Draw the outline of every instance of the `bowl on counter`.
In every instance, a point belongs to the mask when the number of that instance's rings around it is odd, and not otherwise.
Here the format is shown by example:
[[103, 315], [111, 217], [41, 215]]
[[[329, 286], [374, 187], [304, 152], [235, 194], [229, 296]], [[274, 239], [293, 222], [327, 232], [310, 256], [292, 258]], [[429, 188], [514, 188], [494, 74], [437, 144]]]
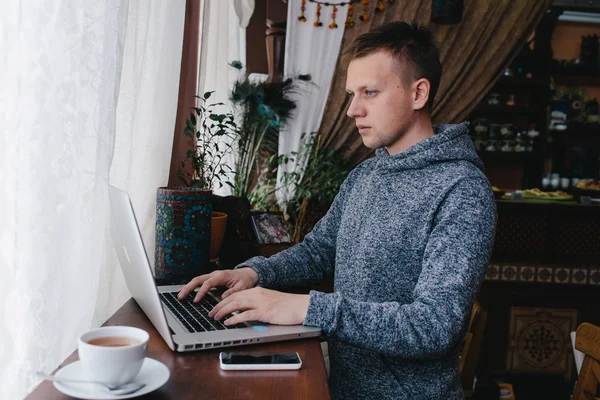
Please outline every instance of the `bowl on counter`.
[[498, 200], [502, 198], [502, 197], [506, 192], [494, 186], [492, 186], [493, 192], [496, 200]]

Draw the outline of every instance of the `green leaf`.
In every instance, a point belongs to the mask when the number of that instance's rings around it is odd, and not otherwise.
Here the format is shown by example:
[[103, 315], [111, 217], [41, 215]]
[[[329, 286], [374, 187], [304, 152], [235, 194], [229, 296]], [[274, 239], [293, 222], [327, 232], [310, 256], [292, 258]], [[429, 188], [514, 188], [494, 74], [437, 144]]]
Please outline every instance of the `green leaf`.
[[224, 115], [214, 114], [210, 114], [209, 117], [211, 120], [216, 121], [220, 123], [225, 119]]
[[191, 116], [191, 121], [194, 126], [195, 126], [197, 122], [196, 118], [192, 113]]
[[208, 91], [210, 92], [205, 92], [203, 96], [205, 100], [206, 99], [209, 99], [214, 91]]

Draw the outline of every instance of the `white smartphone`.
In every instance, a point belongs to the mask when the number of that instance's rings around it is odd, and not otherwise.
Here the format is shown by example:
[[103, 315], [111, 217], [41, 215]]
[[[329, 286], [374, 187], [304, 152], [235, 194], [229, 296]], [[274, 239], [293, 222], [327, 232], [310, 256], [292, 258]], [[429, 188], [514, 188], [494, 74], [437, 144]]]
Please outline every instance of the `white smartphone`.
[[302, 362], [298, 353], [277, 353], [255, 352], [221, 352], [219, 357], [220, 359], [220, 368], [223, 370], [296, 370], [301, 368]]

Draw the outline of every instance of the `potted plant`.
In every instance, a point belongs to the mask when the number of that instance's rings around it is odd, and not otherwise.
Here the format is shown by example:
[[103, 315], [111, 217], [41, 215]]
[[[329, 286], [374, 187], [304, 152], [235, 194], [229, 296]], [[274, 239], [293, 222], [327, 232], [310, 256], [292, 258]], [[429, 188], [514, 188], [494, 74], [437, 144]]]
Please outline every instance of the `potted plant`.
[[185, 185], [191, 187], [206, 188], [212, 190], [217, 184], [220, 188], [227, 185], [233, 188], [232, 183], [227, 180], [228, 174], [232, 172], [231, 167], [224, 162], [225, 158], [232, 153], [232, 143], [239, 135], [239, 129], [235, 121], [235, 117], [230, 113], [222, 114], [214, 111], [215, 107], [225, 105], [221, 103], [206, 104], [213, 92], [207, 92], [202, 96], [196, 96], [201, 102], [198, 107], [193, 108], [189, 117], [186, 121], [186, 126], [184, 130], [184, 135], [194, 138], [196, 145], [195, 150], [188, 150], [186, 158], [181, 164], [183, 168], [187, 162], [191, 162], [193, 171], [191, 175], [182, 168], [178, 174]]
[[[214, 187], [233, 186], [227, 179], [231, 169], [224, 161], [231, 152], [231, 143], [236, 137], [238, 129], [232, 114], [215, 112], [215, 108], [223, 103], [207, 103], [213, 92], [208, 92], [201, 96], [196, 96], [199, 100], [199, 106], [193, 108], [183, 133], [194, 138], [195, 148], [188, 151], [179, 174], [184, 186], [175, 188], [159, 188], [157, 193], [156, 247], [155, 256], [155, 276], [163, 283], [181, 283], [210, 270], [210, 263], [215, 261], [224, 236], [227, 217], [224, 213], [212, 212], [212, 191]], [[192, 163], [192, 173], [185, 172], [185, 163]]]
[[346, 145], [338, 149], [327, 149], [321, 147], [321, 136], [314, 132], [309, 134], [303, 132], [302, 141], [306, 140], [307, 145], [298, 152], [272, 156], [269, 160], [269, 170], [276, 172], [279, 167], [295, 159], [300, 160], [300, 164], [305, 166], [298, 171], [292, 172], [284, 172], [282, 176], [282, 188], [290, 187], [294, 189], [294, 196], [282, 205], [278, 204], [275, 194], [276, 190], [283, 190], [276, 187], [276, 180], [274, 176], [269, 179], [265, 177], [266, 171], [259, 177], [257, 185], [253, 193], [253, 203], [258, 209], [269, 210], [280, 210], [284, 211], [294, 243], [300, 242], [322, 216], [327, 212], [345, 179], [353, 166], [352, 160], [344, 156]]
[[[243, 73], [240, 79], [235, 82], [231, 92], [230, 99], [234, 106], [240, 122], [240, 127], [236, 142], [235, 166], [236, 172], [233, 194], [237, 196], [252, 198], [252, 190], [263, 168], [268, 167], [267, 162], [268, 158], [278, 152], [278, 145], [280, 126], [290, 119], [296, 106], [295, 102], [290, 95], [300, 89], [299, 81], [309, 82], [311, 79], [310, 75], [299, 75], [296, 79], [288, 78], [280, 82], [258, 81], [251, 80], [247, 74]], [[243, 69], [242, 63], [235, 61], [229, 65], [239, 70]]]

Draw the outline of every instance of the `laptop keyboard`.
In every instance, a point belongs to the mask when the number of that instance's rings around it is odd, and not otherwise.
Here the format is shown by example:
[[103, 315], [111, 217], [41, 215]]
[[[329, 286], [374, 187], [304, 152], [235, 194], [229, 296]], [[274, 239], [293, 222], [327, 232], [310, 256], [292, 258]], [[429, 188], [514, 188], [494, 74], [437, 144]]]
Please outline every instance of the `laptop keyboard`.
[[178, 292], [167, 292], [165, 293], [159, 293], [162, 302], [166, 305], [182, 324], [190, 333], [221, 330], [235, 329], [248, 327], [244, 324], [239, 324], [232, 326], [225, 326], [222, 322], [232, 317], [232, 314], [228, 314], [219, 321], [217, 321], [207, 315], [218, 302], [211, 296], [205, 296], [199, 303], [193, 303], [195, 292], [190, 293], [187, 298], [181, 301], [177, 299]]

